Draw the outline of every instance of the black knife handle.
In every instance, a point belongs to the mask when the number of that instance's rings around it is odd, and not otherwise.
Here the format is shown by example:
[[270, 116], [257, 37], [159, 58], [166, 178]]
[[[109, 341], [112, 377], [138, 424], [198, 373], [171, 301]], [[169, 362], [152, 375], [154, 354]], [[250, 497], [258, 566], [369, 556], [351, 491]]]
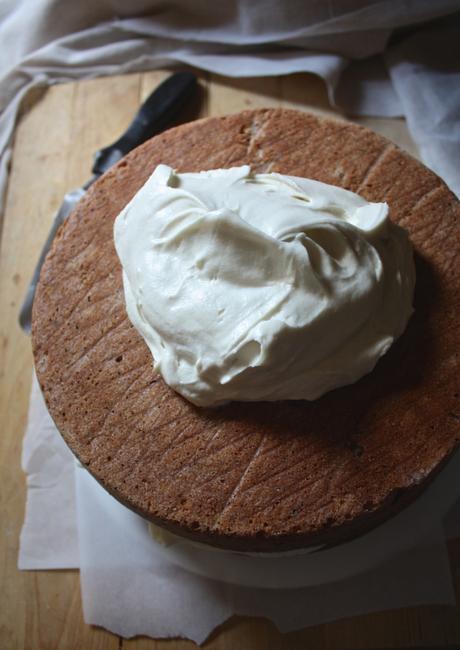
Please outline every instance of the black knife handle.
[[157, 133], [163, 130], [172, 123], [184, 105], [197, 89], [197, 78], [192, 72], [179, 72], [172, 75], [159, 85], [149, 96], [142, 105], [127, 130], [116, 142], [96, 152], [92, 170], [94, 174], [100, 175], [121, 159], [124, 155]]

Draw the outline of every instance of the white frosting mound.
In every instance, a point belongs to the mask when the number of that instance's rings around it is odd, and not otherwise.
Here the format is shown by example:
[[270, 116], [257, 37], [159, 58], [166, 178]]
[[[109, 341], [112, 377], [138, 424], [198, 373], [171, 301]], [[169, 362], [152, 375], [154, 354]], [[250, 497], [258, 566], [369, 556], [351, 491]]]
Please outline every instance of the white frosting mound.
[[315, 399], [334, 388], [354, 382], [370, 371], [404, 329], [411, 314], [415, 278], [412, 251], [406, 232], [389, 221], [386, 203], [370, 203], [354, 193], [316, 181], [277, 174], [254, 174], [249, 166], [177, 175], [170, 167], [161, 164], [115, 220], [115, 244], [122, 266], [128, 316], [151, 350], [156, 368], [171, 387], [198, 406], [214, 405], [231, 400], [254, 400]]

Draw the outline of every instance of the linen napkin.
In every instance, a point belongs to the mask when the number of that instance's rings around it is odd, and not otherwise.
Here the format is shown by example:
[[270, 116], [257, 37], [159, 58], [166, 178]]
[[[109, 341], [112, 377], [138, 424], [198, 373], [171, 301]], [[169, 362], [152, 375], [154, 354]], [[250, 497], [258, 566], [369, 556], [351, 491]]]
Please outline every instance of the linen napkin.
[[[458, 0], [406, 0], [363, 0], [317, 2], [301, 0], [228, 0], [224, 3], [192, 3], [188, 0], [169, 1], [133, 0], [125, 5], [117, 0], [95, 3], [87, 0], [72, 4], [65, 0], [17, 0], [0, 7], [0, 193], [0, 214], [7, 177], [15, 121], [23, 98], [33, 88], [85, 78], [144, 71], [174, 65], [191, 65], [200, 69], [232, 77], [268, 76], [307, 72], [321, 76], [326, 82], [331, 103], [350, 114], [384, 116], [404, 115], [425, 162], [444, 178], [454, 192], [460, 196], [460, 177], [457, 170], [460, 153], [460, 40], [458, 36], [460, 16]], [[398, 41], [393, 43], [392, 36], [397, 29]]]

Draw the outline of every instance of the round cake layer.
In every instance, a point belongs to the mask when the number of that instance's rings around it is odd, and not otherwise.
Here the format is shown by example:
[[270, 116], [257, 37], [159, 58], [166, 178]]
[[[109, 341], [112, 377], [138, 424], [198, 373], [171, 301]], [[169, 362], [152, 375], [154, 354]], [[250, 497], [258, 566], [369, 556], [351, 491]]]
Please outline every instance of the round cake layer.
[[[436, 175], [376, 133], [349, 123], [320, 119], [310, 114], [278, 109], [249, 111], [223, 118], [208, 118], [170, 130], [137, 148], [93, 185], [59, 233], [43, 267], [33, 312], [33, 344], [37, 374], [50, 412], [61, 433], [78, 458], [110, 493], [146, 518], [177, 533], [220, 546], [251, 551], [272, 551], [339, 542], [377, 524], [415, 496], [458, 445], [460, 438], [459, 340], [457, 319], [460, 299], [459, 228], [460, 204]], [[150, 352], [126, 316], [120, 266], [113, 244], [113, 220], [161, 162], [183, 172], [250, 164], [256, 170], [307, 177], [353, 190], [373, 202], [388, 201], [391, 218], [408, 230], [414, 247], [417, 276], [415, 311], [404, 334], [377, 365], [373, 372], [354, 385], [331, 392], [315, 402], [234, 403], [215, 409], [197, 408], [173, 392], [153, 370]]]

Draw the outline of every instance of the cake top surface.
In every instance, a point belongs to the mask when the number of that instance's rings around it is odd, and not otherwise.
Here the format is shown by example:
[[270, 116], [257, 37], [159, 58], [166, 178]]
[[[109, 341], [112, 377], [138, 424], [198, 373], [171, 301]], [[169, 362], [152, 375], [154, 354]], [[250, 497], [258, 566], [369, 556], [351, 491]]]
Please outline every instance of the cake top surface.
[[[459, 203], [439, 178], [394, 145], [367, 129], [294, 111], [266, 109], [197, 121], [160, 134], [131, 153], [92, 187], [58, 235], [44, 265], [34, 305], [33, 344], [37, 375], [51, 414], [67, 443], [90, 472], [119, 500], [154, 522], [201, 541], [250, 550], [272, 550], [339, 541], [399, 507], [407, 495], [415, 493], [452, 453], [459, 441], [458, 328], [455, 321], [459, 305]], [[250, 165], [258, 172], [274, 172], [313, 179], [357, 192], [369, 201], [389, 203], [391, 219], [408, 230], [414, 248], [417, 273], [414, 313], [405, 332], [370, 374], [351, 386], [336, 390], [313, 402], [233, 403], [217, 409], [197, 408], [173, 392], [153, 370], [150, 352], [126, 316], [121, 271], [113, 241], [113, 220], [161, 162], [183, 172]]]

